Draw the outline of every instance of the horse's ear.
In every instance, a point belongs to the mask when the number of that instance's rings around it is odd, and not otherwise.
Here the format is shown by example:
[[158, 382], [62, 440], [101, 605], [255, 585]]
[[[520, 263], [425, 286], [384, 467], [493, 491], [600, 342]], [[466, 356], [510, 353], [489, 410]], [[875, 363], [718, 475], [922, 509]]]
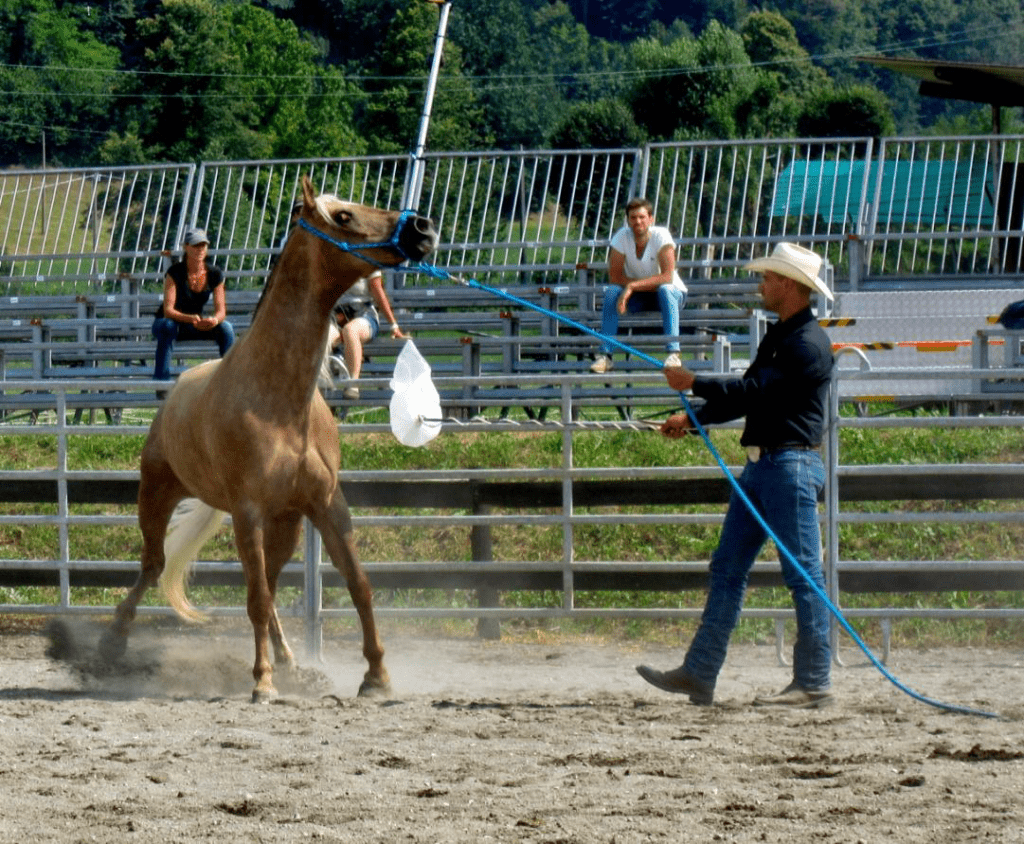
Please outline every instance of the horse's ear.
[[315, 203], [315, 195], [313, 186], [307, 175], [304, 174], [302, 178], [302, 187], [304, 203], [307, 208], [312, 207]]

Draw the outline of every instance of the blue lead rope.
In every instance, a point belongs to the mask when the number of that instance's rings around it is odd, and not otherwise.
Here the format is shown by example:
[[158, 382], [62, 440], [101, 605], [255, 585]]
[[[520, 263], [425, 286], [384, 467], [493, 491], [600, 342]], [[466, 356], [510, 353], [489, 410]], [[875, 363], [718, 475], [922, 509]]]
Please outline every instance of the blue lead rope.
[[[780, 541], [731, 473], [711, 441], [705, 429], [698, 421], [686, 396], [680, 393], [685, 410], [709, 451], [741, 500], [775, 544], [778, 549], [808, 583], [843, 628], [882, 675], [901, 691], [918, 701], [937, 708], [956, 713], [991, 718], [1002, 717], [996, 713], [939, 701], [912, 690], [892, 674], [871, 651], [845, 618], [840, 610]], [[467, 280], [457, 279], [446, 270], [423, 262], [412, 266], [397, 268], [403, 272], [420, 272], [438, 280], [454, 281], [495, 295], [521, 306], [536, 311], [595, 337], [645, 361], [660, 369], [663, 365], [659, 360], [565, 316], [496, 288], [490, 287], [472, 279]]]

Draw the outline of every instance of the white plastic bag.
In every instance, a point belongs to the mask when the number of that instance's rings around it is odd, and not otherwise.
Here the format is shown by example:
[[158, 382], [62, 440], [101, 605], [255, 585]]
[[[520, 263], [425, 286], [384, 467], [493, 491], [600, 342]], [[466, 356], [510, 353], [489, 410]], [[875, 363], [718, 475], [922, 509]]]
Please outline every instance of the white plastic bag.
[[403, 444], [412, 447], [420, 447], [435, 438], [441, 430], [441, 415], [440, 397], [431, 379], [431, 369], [412, 341], [407, 340], [397, 359], [390, 386], [394, 393], [389, 404], [391, 429], [396, 439]]

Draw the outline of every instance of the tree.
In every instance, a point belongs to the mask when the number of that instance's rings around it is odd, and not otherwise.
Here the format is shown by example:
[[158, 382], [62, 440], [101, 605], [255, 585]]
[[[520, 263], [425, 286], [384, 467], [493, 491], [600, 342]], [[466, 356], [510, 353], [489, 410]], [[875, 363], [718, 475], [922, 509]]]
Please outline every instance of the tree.
[[861, 85], [835, 88], [824, 87], [812, 94], [797, 121], [797, 132], [802, 137], [879, 137], [892, 134], [894, 130], [894, 120], [891, 108], [884, 94], [873, 87]]
[[452, 8], [450, 32], [453, 41], [458, 43], [466, 59], [465, 72], [476, 80], [475, 87], [481, 108], [482, 131], [501, 149], [542, 146], [545, 128], [544, 119], [549, 107], [559, 108], [554, 85], [539, 82], [550, 57], [537, 54], [528, 5], [517, 0], [460, 0]]
[[571, 108], [552, 132], [551, 145], [557, 149], [597, 149], [639, 146], [644, 140], [643, 133], [630, 110], [620, 99], [607, 99], [592, 103], [580, 103]]
[[677, 3], [658, 0], [574, 0], [570, 4], [572, 11], [590, 33], [597, 37], [623, 43], [627, 43], [639, 37], [649, 36], [654, 25], [659, 22], [669, 25], [678, 12]]
[[751, 116], [749, 107], [770, 84], [763, 71], [752, 67], [739, 35], [713, 21], [697, 39], [685, 37], [664, 45], [649, 39], [642, 39], [632, 44], [631, 55], [634, 67], [644, 74], [627, 98], [638, 121], [654, 139], [664, 140], [691, 137], [733, 137], [742, 133]]
[[45, 135], [47, 163], [77, 164], [89, 160], [93, 148], [106, 131], [118, 57], [117, 51], [100, 43], [95, 37], [81, 31], [77, 17], [83, 10], [70, 5], [59, 11], [51, 0], [4, 1], [0, 5], [0, 104], [4, 116], [0, 124], [0, 162], [10, 164], [39, 160]]
[[220, 140], [249, 104], [245, 104], [230, 96], [230, 75], [233, 70], [232, 45], [217, 9], [210, 0], [165, 0], [157, 16], [139, 21], [138, 31], [146, 67], [145, 75], [135, 76], [132, 116], [138, 118], [143, 140], [151, 150], [154, 160], [191, 161], [214, 151], [224, 151]]
[[[424, 106], [427, 83], [435, 46], [438, 24], [436, 6], [413, 0], [394, 19], [385, 36], [379, 68], [380, 80], [366, 82], [367, 99], [362, 124], [371, 150], [380, 153], [409, 152], [414, 147]], [[462, 74], [461, 49], [449, 39], [445, 39], [443, 59], [432, 105], [428, 139], [429, 147], [437, 149], [473, 149], [480, 145], [484, 137], [480, 131], [481, 113], [472, 87]]]
[[382, 45], [389, 26], [401, 9], [408, 5], [408, 0], [293, 0], [290, 10], [282, 10], [281, 15], [293, 21], [299, 29], [311, 34], [323, 50], [327, 64], [352, 72], [362, 71], [378, 73], [378, 63], [385, 58]]
[[240, 151], [263, 147], [267, 157], [301, 157], [355, 155], [365, 151], [366, 145], [354, 127], [354, 107], [363, 94], [335, 69], [321, 66], [314, 46], [301, 38], [294, 24], [251, 6], [239, 5], [227, 10], [227, 25], [231, 42], [235, 45], [239, 79], [234, 85], [242, 102], [251, 102], [254, 107], [244, 112], [235, 127], [235, 139], [225, 141], [225, 146]]
[[141, 146], [152, 160], [186, 161], [203, 158], [252, 158], [330, 156], [362, 153], [366, 146], [354, 128], [353, 108], [361, 93], [336, 70], [321, 66], [315, 45], [301, 37], [295, 24], [249, 4], [215, 5], [208, 0], [165, 0], [159, 15], [138, 23], [147, 70], [134, 75], [124, 123], [103, 145], [104, 157], [120, 149], [133, 156]]
[[781, 92], [800, 97], [828, 82], [828, 76], [823, 70], [812, 63], [809, 55], [799, 42], [793, 25], [783, 16], [774, 12], [759, 11], [751, 14], [745, 19], [740, 29], [745, 51], [753, 64], [762, 68], [777, 80]]

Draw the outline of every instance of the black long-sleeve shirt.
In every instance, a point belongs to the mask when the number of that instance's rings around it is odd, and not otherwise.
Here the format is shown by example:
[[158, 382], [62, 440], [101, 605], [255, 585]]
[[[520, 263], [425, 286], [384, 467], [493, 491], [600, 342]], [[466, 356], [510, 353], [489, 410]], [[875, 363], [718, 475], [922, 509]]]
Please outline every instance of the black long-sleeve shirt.
[[720, 380], [703, 376], [695, 377], [692, 389], [706, 403], [694, 413], [701, 424], [726, 422], [743, 416], [747, 417], [740, 444], [770, 448], [788, 445], [816, 446], [821, 443], [827, 414], [828, 391], [834, 360], [830, 341], [808, 308], [783, 321], [772, 323], [768, 328], [752, 363], [741, 377]]

